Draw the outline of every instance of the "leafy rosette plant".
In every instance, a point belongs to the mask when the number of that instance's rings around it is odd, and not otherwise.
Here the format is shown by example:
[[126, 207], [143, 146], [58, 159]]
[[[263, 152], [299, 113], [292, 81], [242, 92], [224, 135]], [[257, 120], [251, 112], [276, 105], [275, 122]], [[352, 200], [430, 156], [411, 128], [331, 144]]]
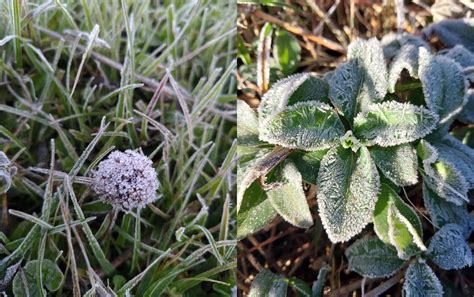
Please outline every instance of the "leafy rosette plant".
[[[238, 106], [238, 139], [241, 158], [238, 175], [238, 232], [240, 237], [259, 230], [278, 214], [294, 225], [305, 228], [313, 225], [312, 216], [303, 189], [302, 182], [317, 185], [318, 211], [324, 227], [332, 242], [343, 242], [360, 233], [365, 226], [373, 220], [378, 200], [388, 200], [389, 214], [402, 223], [393, 225], [394, 232], [414, 231], [400, 206], [389, 199], [382, 186], [392, 187], [414, 185], [417, 181], [417, 152], [412, 143], [433, 131], [438, 124], [439, 118], [438, 114], [424, 106], [388, 98], [388, 73], [381, 44], [375, 38], [367, 41], [360, 40], [350, 45], [348, 52], [348, 60], [322, 79], [308, 73], [291, 76], [276, 83], [264, 96], [256, 112], [241, 101]], [[421, 249], [421, 245], [416, 245], [416, 238], [422, 235], [412, 232], [414, 245]]]

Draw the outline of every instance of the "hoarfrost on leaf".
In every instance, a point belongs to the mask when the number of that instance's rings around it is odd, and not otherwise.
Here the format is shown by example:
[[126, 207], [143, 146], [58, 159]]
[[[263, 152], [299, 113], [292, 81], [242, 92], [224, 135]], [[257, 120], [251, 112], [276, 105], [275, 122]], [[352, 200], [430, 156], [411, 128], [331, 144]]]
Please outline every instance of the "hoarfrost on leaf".
[[259, 126], [265, 125], [263, 123], [282, 111], [288, 106], [301, 101], [324, 101], [327, 97], [327, 84], [322, 80], [315, 77], [309, 73], [302, 73], [287, 77], [275, 83], [265, 94], [262, 99], [258, 108]]
[[309, 102], [301, 102], [286, 108], [277, 115], [260, 125], [260, 139], [267, 142], [289, 148], [306, 150], [307, 151], [313, 151], [331, 147], [339, 138], [344, 132], [344, 127], [338, 116], [329, 105], [314, 100]]
[[468, 90], [467, 98], [467, 102], [466, 104], [458, 115], [458, 119], [464, 123], [469, 124], [474, 124], [474, 90]]
[[370, 153], [376, 165], [385, 176], [398, 186], [409, 186], [417, 183], [418, 178], [417, 174], [418, 162], [415, 148], [410, 144], [404, 144], [396, 146], [382, 148], [384, 147], [373, 146], [369, 148]]
[[455, 224], [447, 224], [440, 229], [432, 238], [427, 253], [430, 257], [432, 261], [445, 270], [456, 269], [460, 269], [471, 265], [473, 260], [471, 249], [465, 240], [462, 228]]
[[382, 183], [380, 193], [374, 211], [374, 229], [377, 235], [383, 242], [391, 244], [397, 248], [400, 257], [405, 258], [418, 251], [426, 249], [422, 241], [422, 226], [419, 218], [415, 211], [407, 204], [399, 196], [391, 187], [386, 184]]
[[265, 192], [260, 186], [256, 180], [245, 192], [241, 204], [241, 206], [237, 215], [237, 238], [243, 238], [250, 234], [254, 233], [263, 228], [275, 218], [277, 214]]
[[331, 241], [335, 243], [340, 242], [347, 241], [362, 230], [371, 221], [379, 189], [379, 178], [377, 170], [366, 147], [361, 147], [356, 154], [351, 151], [340, 146], [330, 149], [322, 161], [319, 172], [317, 185], [319, 189], [318, 195], [319, 211], [323, 225]]
[[280, 186], [274, 189], [267, 191], [268, 198], [274, 208], [278, 213], [281, 216], [288, 222], [296, 226], [303, 228], [308, 228], [313, 225], [313, 221], [303, 188], [302, 183], [302, 178], [300, 173], [292, 162], [285, 162], [281, 171], [277, 173], [276, 181]]
[[454, 60], [464, 68], [471, 66], [474, 66], [474, 55], [471, 51], [467, 50], [464, 46], [460, 45], [456, 45], [455, 47], [446, 52], [444, 56]]
[[420, 47], [417, 45], [408, 43], [408, 44], [403, 45], [394, 58], [389, 67], [388, 80], [389, 92], [395, 92], [395, 86], [400, 77], [403, 70], [406, 69], [411, 77], [418, 78], [419, 62], [419, 55]]
[[375, 237], [365, 237], [358, 240], [346, 250], [345, 254], [349, 262], [349, 269], [356, 272], [361, 275], [368, 278], [387, 277], [391, 276], [403, 266], [405, 262], [397, 256], [397, 251], [391, 246], [384, 243]]
[[380, 102], [385, 96], [387, 92], [387, 70], [382, 48], [380, 42], [375, 38], [367, 40], [359, 40], [350, 44], [348, 50], [348, 60], [357, 60], [365, 71], [361, 88], [360, 95], [361, 100], [360, 104], [363, 106], [370, 102]]
[[422, 48], [420, 50], [420, 59], [419, 76], [422, 83], [423, 91], [426, 103], [429, 109], [438, 114], [440, 118], [440, 123], [442, 124], [452, 119], [455, 115], [461, 111], [463, 106], [466, 102], [466, 88], [463, 73], [459, 64], [448, 58], [438, 55], [432, 55]]
[[237, 140], [239, 146], [254, 146], [259, 144], [258, 133], [258, 121], [256, 113], [247, 103], [241, 100], [237, 100]]
[[424, 261], [420, 260], [411, 263], [405, 273], [405, 281], [403, 287], [404, 292], [406, 297], [443, 297], [443, 289], [441, 284], [439, 280], [428, 265]]
[[434, 35], [435, 35], [448, 47], [453, 47], [457, 45], [462, 45], [474, 53], [474, 18], [466, 18], [464, 19], [456, 19], [444, 20], [433, 24], [423, 30], [423, 33], [427, 39]]
[[11, 164], [10, 160], [8, 158], [4, 152], [0, 151], [0, 194], [5, 193], [9, 190], [12, 184], [12, 177], [16, 174], [17, 170], [17, 168]]
[[249, 297], [256, 297], [279, 296], [286, 296], [287, 284], [282, 276], [277, 275], [266, 269], [262, 269], [258, 274], [252, 284], [250, 288]]
[[366, 111], [358, 114], [354, 120], [354, 134], [367, 145], [372, 145], [376, 144], [384, 147], [397, 145], [414, 141], [425, 136], [434, 129], [438, 121], [438, 116], [434, 113], [424, 108], [407, 103], [402, 103], [394, 101], [388, 101], [381, 103], [369, 105]]
[[425, 175], [424, 180], [429, 188], [430, 188], [437, 194], [448, 201], [456, 204], [457, 205], [461, 205], [468, 200], [467, 194], [469, 186], [465, 178], [459, 170], [449, 160], [444, 157], [444, 151], [443, 156], [439, 153], [440, 151], [427, 141], [421, 140], [418, 146], [418, 154], [422, 160], [423, 168]]
[[430, 215], [432, 221], [436, 228], [440, 228], [447, 224], [457, 224], [463, 229], [463, 233], [466, 238], [470, 235], [472, 230], [471, 225], [473, 220], [470, 216], [467, 210], [465, 205], [459, 206], [449, 202], [444, 199], [440, 197], [423, 182], [423, 196], [424, 204]]

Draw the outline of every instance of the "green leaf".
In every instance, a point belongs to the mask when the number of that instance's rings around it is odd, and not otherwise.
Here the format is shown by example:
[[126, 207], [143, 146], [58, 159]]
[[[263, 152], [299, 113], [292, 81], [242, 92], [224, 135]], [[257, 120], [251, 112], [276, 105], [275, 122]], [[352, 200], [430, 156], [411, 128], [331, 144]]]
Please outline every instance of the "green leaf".
[[425, 177], [424, 179], [428, 187], [432, 189], [436, 194], [450, 202], [460, 205], [469, 200], [467, 195], [468, 191], [468, 185], [463, 175], [451, 162], [440, 156], [437, 149], [427, 141], [421, 140], [418, 146], [418, 155], [422, 160]]
[[320, 166], [321, 161], [326, 154], [328, 150], [320, 150], [311, 152], [299, 151], [295, 151], [290, 154], [289, 158], [294, 164], [297, 168], [300, 173], [301, 173], [303, 181], [310, 184], [316, 184], [318, 173]]
[[258, 122], [256, 112], [245, 102], [241, 100], [237, 100], [237, 140], [239, 146], [253, 146], [257, 145], [261, 143], [258, 138]]
[[267, 142], [280, 145], [284, 147], [312, 151], [328, 148], [338, 142], [339, 138], [344, 132], [344, 127], [337, 115], [328, 104], [312, 101], [298, 103], [287, 108], [266, 122], [260, 122], [260, 139]]
[[288, 222], [296, 226], [303, 228], [308, 228], [313, 225], [313, 220], [302, 185], [302, 178], [297, 168], [290, 162], [286, 162], [278, 175], [276, 179], [277, 187], [268, 191], [267, 194], [269, 200], [276, 211], [281, 216]]
[[262, 229], [274, 219], [277, 214], [267, 196], [265, 192], [260, 186], [258, 182], [254, 182], [245, 192], [240, 209], [237, 215], [237, 238], [243, 238]]
[[[45, 289], [39, 288], [36, 280], [37, 272], [38, 260], [34, 260], [28, 262], [23, 269], [24, 274], [25, 278], [25, 283], [22, 279], [21, 273], [17, 273], [13, 281], [13, 292], [15, 296], [28, 296], [32, 297], [37, 296], [42, 296], [41, 292]], [[64, 276], [60, 268], [52, 261], [48, 259], [43, 259], [42, 268], [43, 279], [43, 283], [50, 293], [58, 290], [61, 286], [63, 281]]]
[[384, 147], [397, 145], [414, 141], [425, 136], [435, 128], [438, 121], [438, 116], [432, 112], [424, 108], [407, 103], [402, 103], [394, 101], [387, 101], [382, 103], [369, 105], [366, 111], [358, 114], [354, 121], [354, 134], [360, 139], [366, 142], [367, 146], [376, 144]]
[[422, 260], [418, 260], [410, 264], [405, 274], [405, 281], [403, 286], [403, 290], [406, 297], [418, 297], [422, 296], [431, 297], [443, 297], [443, 289], [441, 284], [439, 280], [428, 265]]
[[416, 150], [410, 143], [397, 146], [389, 147], [384, 147], [374, 146], [369, 148], [370, 153], [376, 165], [384, 175], [386, 177], [398, 186], [409, 186], [417, 183], [418, 179], [417, 171], [418, 165]]
[[261, 297], [278, 296], [285, 297], [287, 292], [287, 283], [283, 277], [274, 274], [270, 271], [266, 269], [262, 269], [256, 277], [251, 286], [250, 291], [248, 297]]
[[447, 224], [440, 229], [433, 237], [430, 242], [429, 248], [427, 252], [432, 261], [445, 270], [456, 269], [461, 269], [467, 266], [471, 266], [473, 262], [473, 258], [471, 249], [465, 240], [462, 228], [455, 224]]
[[386, 184], [382, 184], [380, 194], [375, 207], [374, 216], [374, 228], [377, 235], [383, 242], [391, 244], [397, 249], [399, 257], [405, 259], [420, 250], [427, 250], [422, 241], [422, 227], [419, 218], [414, 210], [400, 198], [398, 194]]
[[388, 209], [388, 223], [389, 227], [388, 234], [390, 242], [397, 250], [399, 257], [403, 259], [407, 259], [411, 256], [416, 254], [420, 250], [425, 251], [426, 249], [423, 243], [422, 238], [419, 237], [417, 231], [407, 218], [403, 216], [394, 204], [391, 204]]
[[316, 101], [327, 102], [327, 97], [328, 87], [326, 82], [308, 73], [302, 73], [289, 76], [275, 83], [263, 96], [258, 109], [259, 121], [259, 129], [262, 128], [263, 123], [267, 121], [285, 109], [286, 107], [302, 101]]
[[311, 297], [323, 297], [323, 293], [324, 285], [326, 278], [327, 272], [331, 271], [329, 270], [331, 269], [327, 266], [324, 266], [319, 270], [317, 280], [313, 282], [312, 288], [312, 292]]
[[375, 165], [370, 156], [369, 152], [365, 147], [361, 147], [357, 153], [354, 153], [350, 150], [340, 146], [330, 149], [323, 159], [319, 171], [317, 185], [319, 189], [318, 196], [319, 213], [324, 227], [330, 239], [333, 243], [347, 241], [362, 230], [369, 222], [371, 222], [379, 189], [379, 176]]
[[276, 37], [273, 46], [273, 55], [283, 74], [288, 75], [293, 73], [298, 67], [300, 62], [301, 56], [301, 48], [296, 37], [290, 33], [285, 30], [280, 30], [280, 29], [275, 32]]
[[454, 117], [453, 116], [460, 112], [465, 102], [465, 97], [466, 93], [463, 72], [459, 64], [452, 60], [443, 56], [437, 55], [432, 55], [426, 51], [420, 50], [420, 61], [419, 74], [422, 85], [426, 103], [429, 109], [439, 115], [441, 125]]
[[438, 37], [447, 47], [453, 47], [459, 44], [462, 45], [472, 52], [474, 52], [474, 19], [470, 18], [465, 18], [463, 19], [449, 19], [438, 22], [431, 25], [423, 30], [423, 34], [428, 38], [434, 35]]
[[[411, 77], [418, 78], [419, 66], [419, 54], [421, 47], [417, 44], [409, 43], [402, 46], [395, 57], [391, 63], [389, 69], [388, 80], [389, 92], [395, 92], [395, 86], [401, 75], [403, 70], [406, 69]], [[423, 49], [426, 50], [426, 48]]]
[[349, 269], [356, 272], [361, 275], [368, 278], [387, 277], [392, 275], [404, 265], [405, 261], [401, 259], [397, 256], [397, 251], [391, 246], [384, 243], [375, 237], [365, 237], [358, 240], [347, 249], [345, 254], [349, 262]]
[[294, 277], [295, 278], [288, 278], [287, 280], [289, 285], [297, 292], [297, 296], [302, 297], [312, 297], [311, 294], [311, 289], [305, 281], [299, 279]]

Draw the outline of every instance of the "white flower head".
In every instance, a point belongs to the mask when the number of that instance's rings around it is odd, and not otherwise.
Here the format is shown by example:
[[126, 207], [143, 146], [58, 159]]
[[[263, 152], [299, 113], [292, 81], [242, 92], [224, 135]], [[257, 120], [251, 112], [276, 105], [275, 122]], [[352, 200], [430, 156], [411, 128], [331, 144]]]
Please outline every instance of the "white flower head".
[[102, 201], [111, 204], [115, 207], [127, 212], [135, 208], [142, 208], [148, 204], [154, 202], [158, 197], [156, 192], [159, 186], [156, 172], [152, 166], [152, 161], [141, 153], [131, 150], [126, 150], [125, 152], [115, 151], [110, 154], [107, 159], [100, 162], [97, 169], [93, 173], [94, 181], [92, 187]]

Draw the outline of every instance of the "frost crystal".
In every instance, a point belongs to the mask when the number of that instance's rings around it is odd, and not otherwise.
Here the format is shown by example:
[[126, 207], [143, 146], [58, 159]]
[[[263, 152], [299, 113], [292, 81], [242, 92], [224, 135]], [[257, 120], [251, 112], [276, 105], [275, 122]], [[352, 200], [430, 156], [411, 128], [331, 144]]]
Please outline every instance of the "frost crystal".
[[93, 174], [94, 180], [92, 188], [98, 195], [100, 199], [124, 211], [128, 212], [135, 208], [142, 208], [146, 205], [155, 201], [157, 198], [156, 192], [159, 186], [156, 173], [152, 165], [152, 161], [145, 156], [135, 151], [127, 150], [125, 152], [115, 151], [111, 153], [107, 159], [99, 163], [98, 168]]

